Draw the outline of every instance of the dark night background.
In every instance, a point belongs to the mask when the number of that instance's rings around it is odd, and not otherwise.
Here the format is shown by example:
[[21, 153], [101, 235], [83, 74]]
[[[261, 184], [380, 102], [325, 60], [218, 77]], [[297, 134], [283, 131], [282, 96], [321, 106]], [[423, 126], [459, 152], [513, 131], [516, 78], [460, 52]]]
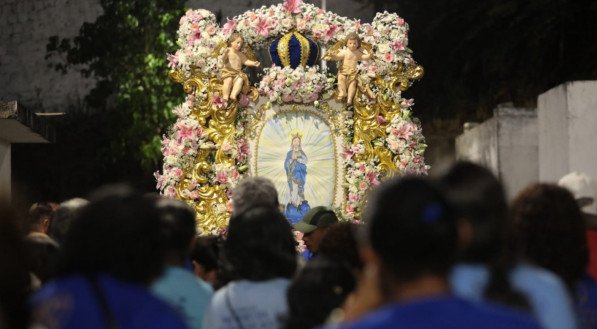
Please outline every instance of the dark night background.
[[[13, 190], [31, 200], [63, 200], [67, 198], [86, 195], [91, 189], [106, 182], [127, 181], [147, 191], [155, 191], [155, 181], [151, 174], [160, 168], [159, 137], [174, 120], [169, 110], [183, 99], [181, 87], [168, 80], [165, 53], [175, 51], [174, 41], [179, 18], [184, 12], [184, 1], [164, 0], [141, 1], [103, 0], [104, 14], [96, 23], [84, 24], [78, 37], [73, 40], [63, 40], [58, 36], [48, 41], [48, 54], [65, 54], [66, 62], [49, 62], [59, 70], [70, 69], [74, 64], [89, 63], [89, 70], [81, 73], [98, 77], [98, 85], [87, 98], [83, 107], [68, 109], [66, 117], [52, 121], [58, 135], [54, 144], [13, 144]], [[410, 25], [409, 46], [414, 52], [414, 57], [425, 69], [425, 76], [403, 95], [415, 99], [415, 114], [423, 122], [425, 134], [442, 135], [450, 139], [466, 121], [479, 121], [489, 118], [497, 104], [511, 102], [520, 107], [534, 107], [538, 95], [564, 82], [575, 80], [588, 80], [597, 78], [597, 1], [581, 0], [482, 0], [403, 0], [399, 1], [362, 1], [363, 5], [373, 5], [376, 11], [397, 11]], [[132, 30], [128, 24], [138, 24]]]

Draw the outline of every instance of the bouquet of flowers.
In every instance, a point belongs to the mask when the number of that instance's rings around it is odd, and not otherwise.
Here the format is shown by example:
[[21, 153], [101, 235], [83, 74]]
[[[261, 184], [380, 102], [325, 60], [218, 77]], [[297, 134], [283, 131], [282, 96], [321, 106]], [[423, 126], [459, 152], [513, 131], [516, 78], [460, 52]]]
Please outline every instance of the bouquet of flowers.
[[295, 69], [288, 67], [283, 68], [275, 66], [266, 69], [258, 88], [258, 92], [262, 95], [267, 97], [270, 102], [275, 103], [291, 102], [300, 103], [312, 103], [320, 99], [323, 93], [332, 86], [333, 80], [327, 78], [326, 70], [320, 71], [319, 66], [309, 67], [307, 68], [300, 66]]

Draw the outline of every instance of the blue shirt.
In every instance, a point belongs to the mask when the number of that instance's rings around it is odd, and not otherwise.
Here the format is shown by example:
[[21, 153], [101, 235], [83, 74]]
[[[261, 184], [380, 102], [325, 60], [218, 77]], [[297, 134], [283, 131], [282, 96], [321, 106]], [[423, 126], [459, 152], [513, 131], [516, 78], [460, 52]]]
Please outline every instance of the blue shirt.
[[[46, 285], [32, 297], [31, 301], [34, 319], [34, 323], [50, 328], [73, 329], [85, 328], [90, 329], [106, 329], [105, 320], [97, 297], [89, 280], [81, 275], [74, 275], [51, 282]], [[106, 275], [101, 275], [97, 278], [99, 284], [115, 320], [119, 328], [137, 329], [148, 328], [163, 328], [182, 329], [187, 327], [175, 311], [166, 304], [150, 294], [148, 290], [141, 286], [120, 281]]]
[[[563, 282], [554, 274], [542, 268], [519, 263], [512, 271], [509, 276], [513, 288], [523, 294], [529, 303], [534, 316], [545, 329], [573, 329], [578, 328], [572, 300]], [[484, 291], [489, 279], [489, 271], [484, 265], [476, 264], [458, 264], [454, 267], [450, 279], [453, 292], [457, 295], [465, 299], [478, 302], [484, 300]]]
[[597, 329], [597, 282], [592, 277], [587, 274], [577, 285], [577, 301], [576, 306], [581, 324], [581, 328], [586, 329]]
[[390, 305], [368, 315], [363, 318], [345, 326], [339, 326], [343, 329], [384, 329], [388, 328], [413, 329], [480, 329], [540, 329], [539, 325], [529, 316], [496, 305], [481, 303], [473, 303], [457, 297], [446, 295], [434, 297], [418, 299]]
[[197, 278], [194, 274], [184, 268], [171, 266], [166, 268], [161, 277], [152, 284], [151, 290], [154, 295], [166, 302], [176, 309], [184, 317], [189, 328], [198, 329], [202, 327], [203, 315], [212, 298], [213, 290], [210, 285]]

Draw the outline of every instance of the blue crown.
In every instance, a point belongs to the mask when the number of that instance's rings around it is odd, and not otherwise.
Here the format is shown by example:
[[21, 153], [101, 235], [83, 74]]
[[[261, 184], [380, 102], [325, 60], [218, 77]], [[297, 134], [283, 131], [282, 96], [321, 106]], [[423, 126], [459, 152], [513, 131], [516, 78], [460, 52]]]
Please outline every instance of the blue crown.
[[299, 66], [313, 66], [317, 61], [319, 54], [319, 46], [312, 40], [304, 36], [297, 32], [290, 32], [276, 39], [270, 46], [269, 50], [272, 61], [275, 65], [285, 67], [289, 66], [296, 69]]

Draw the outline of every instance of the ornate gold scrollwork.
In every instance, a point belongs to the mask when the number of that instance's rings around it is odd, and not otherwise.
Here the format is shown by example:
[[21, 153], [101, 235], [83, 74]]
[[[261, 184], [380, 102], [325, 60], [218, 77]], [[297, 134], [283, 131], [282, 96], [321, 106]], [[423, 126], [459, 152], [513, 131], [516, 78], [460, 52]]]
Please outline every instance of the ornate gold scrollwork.
[[353, 143], [363, 142], [366, 152], [355, 160], [360, 161], [370, 161], [375, 160], [379, 162], [379, 167], [384, 175], [393, 175], [397, 168], [395, 164], [397, 159], [380, 141], [386, 138], [386, 128], [395, 116], [401, 113], [400, 105], [387, 95], [392, 95], [399, 91], [405, 91], [411, 86], [413, 81], [422, 78], [424, 71], [422, 67], [418, 65], [414, 65], [408, 66], [400, 65], [397, 69], [385, 76], [376, 78], [371, 82], [379, 91], [376, 96], [376, 101], [370, 104], [361, 101], [362, 95], [369, 96], [371, 91], [364, 86], [358, 88], [354, 103], [354, 128]]
[[[213, 94], [221, 89], [221, 83], [213, 76], [209, 76], [193, 68], [190, 75], [186, 75], [181, 71], [172, 71], [169, 75], [172, 80], [182, 84], [185, 93], [190, 94], [208, 93], [195, 103], [192, 114], [204, 129], [207, 139], [199, 149], [192, 166], [183, 169], [183, 179], [179, 181], [176, 187], [178, 197], [191, 205], [196, 210], [198, 227], [200, 231], [212, 231], [226, 227], [229, 217], [227, 213], [220, 211], [216, 211], [217, 207], [224, 207], [228, 200], [225, 189], [217, 183], [210, 179], [210, 175], [214, 174], [214, 165], [221, 164], [233, 165], [236, 161], [222, 150], [221, 145], [226, 142], [233, 144], [234, 138], [237, 114], [237, 102], [233, 102], [223, 109], [215, 108]], [[195, 190], [194, 198], [182, 191]], [[253, 87], [249, 96], [255, 99], [256, 91]], [[191, 186], [191, 181], [195, 182], [199, 186]]]

